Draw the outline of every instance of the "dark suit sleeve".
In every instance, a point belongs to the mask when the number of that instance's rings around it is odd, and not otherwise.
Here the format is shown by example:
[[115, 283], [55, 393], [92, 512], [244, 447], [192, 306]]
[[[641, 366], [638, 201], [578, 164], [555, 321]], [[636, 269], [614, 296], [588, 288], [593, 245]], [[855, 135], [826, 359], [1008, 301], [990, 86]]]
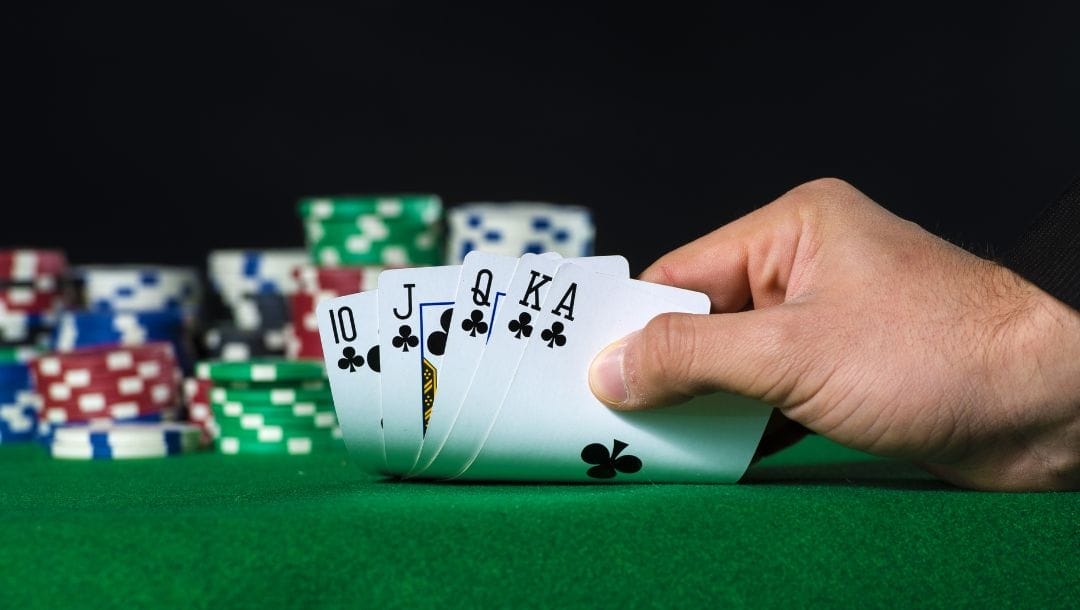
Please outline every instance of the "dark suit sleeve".
[[1054, 297], [1080, 311], [1080, 179], [1077, 179], [1059, 200], [1044, 210], [1000, 262]]

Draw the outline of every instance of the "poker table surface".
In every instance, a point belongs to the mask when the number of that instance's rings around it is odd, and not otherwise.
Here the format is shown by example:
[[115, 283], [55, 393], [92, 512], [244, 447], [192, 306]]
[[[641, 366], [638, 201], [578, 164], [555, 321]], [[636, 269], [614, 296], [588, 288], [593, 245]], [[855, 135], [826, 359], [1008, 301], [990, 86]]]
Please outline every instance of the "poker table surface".
[[1080, 493], [992, 493], [958, 490], [904, 463], [874, 458], [813, 437], [754, 465], [736, 485], [580, 485], [412, 483], [367, 476], [343, 452], [308, 456], [224, 456], [208, 452], [156, 460], [76, 462], [50, 459], [38, 446], [0, 446], [0, 608], [196, 608], [757, 607], [828, 606], [889, 607], [1076, 607], [1080, 596]]

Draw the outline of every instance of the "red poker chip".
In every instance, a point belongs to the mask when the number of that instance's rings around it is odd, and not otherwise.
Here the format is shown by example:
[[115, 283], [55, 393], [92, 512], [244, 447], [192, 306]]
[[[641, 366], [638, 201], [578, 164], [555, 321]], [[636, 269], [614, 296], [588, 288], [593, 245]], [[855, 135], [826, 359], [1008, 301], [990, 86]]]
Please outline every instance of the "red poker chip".
[[127, 418], [155, 413], [162, 410], [177, 407], [176, 391], [164, 390], [160, 392], [149, 390], [138, 395], [128, 396], [105, 392], [89, 393], [74, 395], [68, 401], [55, 401], [43, 396], [41, 414], [42, 418], [53, 422], [66, 421], [81, 421], [91, 417], [104, 417]]
[[204, 446], [211, 444], [216, 436], [216, 425], [210, 403], [210, 398], [213, 387], [213, 381], [195, 378], [186, 378], [183, 382], [183, 391], [188, 421], [200, 428], [202, 436], [201, 441]]
[[32, 280], [41, 275], [61, 276], [68, 267], [66, 257], [62, 251], [56, 250], [21, 249], [5, 249], [0, 251], [0, 279], [15, 280]]
[[29, 286], [5, 286], [0, 289], [0, 311], [13, 311], [34, 314], [41, 314], [55, 311], [62, 305], [63, 301], [60, 293], [43, 291]]
[[138, 346], [118, 347], [113, 346], [86, 348], [65, 352], [50, 353], [40, 357], [32, 363], [32, 369], [36, 379], [42, 381], [62, 379], [65, 372], [72, 370], [83, 370], [90, 371], [96, 376], [118, 375], [137, 371], [139, 366], [149, 362], [157, 362], [163, 370], [172, 370], [176, 368], [176, 358], [171, 344], [166, 342], [154, 342]]
[[79, 402], [89, 396], [93, 396], [108, 402], [113, 402], [134, 400], [147, 402], [151, 404], [164, 404], [177, 401], [179, 394], [176, 384], [170, 379], [149, 381], [138, 381], [138, 383], [73, 388], [59, 383], [48, 384], [39, 391], [43, 404], [81, 408]]
[[67, 423], [80, 423], [103, 418], [115, 420], [124, 420], [164, 413], [168, 413], [173, 410], [173, 405], [153, 405], [129, 401], [120, 401], [102, 405], [102, 408], [93, 410], [81, 410], [59, 405], [44, 406], [40, 412], [41, 420], [56, 424]]
[[[161, 359], [155, 359], [132, 362], [130, 367], [117, 370], [111, 370], [100, 367], [59, 368], [53, 369], [46, 364], [40, 367], [41, 372], [34, 371], [35, 381], [39, 387], [44, 387], [50, 383], [61, 383], [72, 387], [103, 386], [111, 384], [120, 379], [136, 377], [146, 381], [171, 379], [178, 382], [181, 376], [178, 366], [175, 362]], [[52, 372], [56, 374], [45, 374], [45, 371]]]
[[320, 267], [305, 265], [294, 268], [292, 276], [296, 279], [300, 291], [311, 294], [324, 292], [339, 295], [351, 294], [374, 287], [378, 273], [382, 271], [383, 267]]
[[190, 377], [183, 380], [183, 391], [185, 403], [190, 404], [194, 402], [209, 404], [213, 382], [207, 379], [202, 379]]
[[300, 332], [296, 334], [297, 342], [294, 358], [299, 359], [322, 359], [323, 355], [321, 339], [317, 333]]
[[94, 393], [104, 393], [121, 396], [137, 396], [152, 387], [169, 386], [174, 392], [180, 377], [175, 371], [163, 370], [160, 374], [152, 377], [146, 377], [136, 374], [117, 375], [106, 378], [100, 378], [68, 375], [69, 381], [47, 381], [36, 384], [38, 391], [45, 399], [53, 401], [66, 401], [76, 396]]

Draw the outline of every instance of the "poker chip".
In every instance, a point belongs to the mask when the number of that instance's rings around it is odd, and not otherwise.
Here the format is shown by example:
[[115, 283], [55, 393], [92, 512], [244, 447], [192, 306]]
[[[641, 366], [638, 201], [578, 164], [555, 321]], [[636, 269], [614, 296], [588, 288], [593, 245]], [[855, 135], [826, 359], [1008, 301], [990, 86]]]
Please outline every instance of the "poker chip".
[[0, 249], [0, 444], [33, 440], [43, 403], [34, 388], [31, 365], [43, 349], [47, 348], [57, 320], [57, 315], [67, 301], [67, 284], [64, 280], [68, 265], [65, 254], [58, 250], [32, 249]]
[[262, 383], [268, 382], [317, 380], [325, 378], [325, 370], [321, 362], [307, 361], [293, 361], [281, 359], [255, 359], [250, 361], [240, 362], [206, 361], [198, 363], [195, 374], [199, 378], [227, 382], [232, 381]]
[[362, 215], [369, 214], [384, 219], [401, 219], [416, 224], [429, 225], [439, 221], [442, 214], [442, 205], [439, 196], [431, 194], [394, 194], [392, 195], [364, 195], [328, 197], [314, 197], [301, 199], [298, 206], [301, 216], [306, 219], [317, 220], [352, 220]]
[[9, 249], [0, 251], [0, 278], [16, 280], [33, 280], [37, 277], [43, 275], [59, 276], [66, 272], [67, 268], [66, 257], [62, 251], [56, 250]]
[[35, 346], [21, 345], [4, 345], [0, 347], [0, 363], [28, 363], [39, 355], [41, 350]]
[[216, 403], [234, 403], [255, 405], [290, 406], [299, 403], [328, 403], [332, 400], [329, 385], [321, 385], [262, 389], [254, 389], [215, 387], [209, 390], [208, 399]]
[[317, 305], [321, 301], [376, 288], [378, 275], [386, 268], [379, 266], [355, 267], [322, 267], [307, 265], [294, 269], [294, 276], [297, 281], [298, 289], [296, 293], [290, 296], [291, 323], [287, 326], [285, 336], [285, 356], [295, 359], [322, 359], [322, 349], [315, 309]]
[[17, 311], [1, 311], [0, 316], [0, 345], [11, 346], [29, 346], [41, 344], [43, 338], [47, 338], [55, 321], [54, 317], [46, 314], [21, 312]]
[[36, 432], [36, 424], [40, 407], [40, 401], [36, 394], [31, 391], [24, 390], [16, 393], [10, 400], [5, 397], [0, 398], [0, 444], [33, 440]]
[[163, 457], [196, 450], [200, 445], [201, 431], [197, 426], [179, 423], [126, 423], [57, 428], [54, 432], [50, 450], [53, 457], [65, 459], [121, 459]]
[[[30, 249], [0, 249], [0, 363], [23, 365], [31, 361], [42, 347], [47, 349], [57, 321], [57, 315], [67, 301], [66, 284], [63, 279], [67, 271], [66, 256], [60, 250]], [[10, 399], [14, 391], [24, 389], [27, 369], [11, 369], [5, 374], [0, 374], [0, 395]]]
[[268, 329], [246, 329], [229, 322], [219, 322], [205, 332], [203, 338], [204, 354], [207, 358], [228, 361], [246, 361], [256, 358], [279, 356], [284, 355], [287, 343], [285, 330], [272, 328]]
[[345, 196], [302, 199], [297, 206], [304, 223], [306, 240], [313, 260], [320, 265], [329, 267], [357, 265], [366, 266], [411, 266], [439, 264], [443, 256], [442, 201], [436, 195], [422, 194]]
[[301, 419], [314, 417], [320, 414], [335, 414], [333, 403], [329, 401], [298, 401], [287, 404], [258, 403], [233, 401], [220, 402], [212, 400], [210, 404], [216, 415], [219, 411], [223, 415], [229, 417], [241, 417], [245, 415], [255, 415], [265, 417], [271, 420], [282, 419]]
[[263, 294], [289, 295], [296, 291], [296, 283], [292, 272], [295, 267], [309, 262], [305, 251], [297, 249], [281, 249], [259, 250], [228, 249], [211, 251], [208, 257], [208, 275], [212, 286], [228, 306], [248, 295]]
[[544, 203], [514, 202], [510, 203], [470, 203], [453, 208], [448, 213], [447, 222], [449, 232], [446, 261], [451, 264], [460, 263], [468, 252], [475, 250], [510, 256], [518, 256], [529, 253], [555, 252], [567, 258], [592, 255], [595, 231], [588, 208]]
[[200, 312], [202, 290], [198, 272], [194, 268], [151, 265], [85, 265], [75, 267], [74, 276], [81, 285], [85, 305], [90, 309], [123, 312], [151, 312], [170, 309], [180, 309], [187, 320], [194, 321]]
[[53, 425], [105, 420], [121, 421], [159, 415], [175, 409], [179, 398], [178, 385], [180, 376], [172, 346], [167, 343], [151, 343], [146, 345], [126, 347], [95, 347], [43, 355], [31, 364], [34, 384], [40, 398], [39, 419]]
[[340, 450], [343, 445], [330, 390], [321, 361], [274, 359], [257, 359], [245, 362], [204, 361], [197, 366], [197, 378], [212, 385], [208, 390], [191, 385], [191, 395], [204, 390], [199, 407], [209, 406], [209, 413], [199, 413], [200, 418], [207, 422], [206, 429], [217, 441], [217, 450], [226, 455], [250, 453], [305, 454], [320, 451]]
[[105, 416], [93, 417], [82, 421], [74, 422], [58, 423], [39, 418], [36, 424], [35, 439], [40, 444], [46, 447], [51, 445], [54, 432], [58, 429], [64, 428], [94, 426], [104, 426], [116, 424], [149, 423], [171, 422], [178, 420], [178, 413], [174, 410], [166, 410], [128, 418], [114, 418]]
[[148, 374], [147, 363], [156, 363], [160, 365], [175, 365], [176, 358], [173, 346], [166, 342], [153, 342], [135, 346], [103, 346], [84, 348], [73, 351], [43, 355], [34, 362], [32, 367], [36, 376], [41, 380], [60, 380], [73, 371], [85, 370]]
[[130, 313], [107, 311], [73, 311], [63, 313], [53, 338], [53, 347], [56, 351], [65, 352], [91, 347], [136, 346], [154, 342], [169, 342], [173, 347], [178, 361], [183, 369], [189, 370], [193, 351], [180, 310], [168, 309], [159, 311]]
[[214, 384], [209, 380], [199, 379], [191, 377], [184, 380], [182, 387], [187, 419], [194, 425], [198, 426], [202, 432], [202, 445], [210, 445], [217, 434], [213, 415], [210, 405], [211, 393]]
[[25, 364], [19, 363], [10, 363], [8, 364], [0, 364], [0, 388], [11, 388], [20, 389], [29, 387], [31, 384], [31, 376], [30, 367]]
[[64, 295], [61, 288], [61, 280], [54, 276], [41, 276], [32, 281], [20, 281], [0, 280], [0, 312], [16, 312], [45, 315], [58, 311], [64, 303]]
[[316, 436], [294, 436], [275, 441], [254, 439], [242, 437], [222, 435], [217, 441], [218, 449], [223, 455], [254, 454], [273, 454], [306, 455], [323, 451], [340, 449], [341, 443], [335, 440], [331, 441], [325, 441]]
[[321, 267], [310, 265], [301, 265], [293, 269], [293, 276], [297, 284], [298, 292], [310, 295], [324, 294], [338, 296], [355, 293], [365, 290], [377, 288], [378, 275], [386, 268], [381, 266]]

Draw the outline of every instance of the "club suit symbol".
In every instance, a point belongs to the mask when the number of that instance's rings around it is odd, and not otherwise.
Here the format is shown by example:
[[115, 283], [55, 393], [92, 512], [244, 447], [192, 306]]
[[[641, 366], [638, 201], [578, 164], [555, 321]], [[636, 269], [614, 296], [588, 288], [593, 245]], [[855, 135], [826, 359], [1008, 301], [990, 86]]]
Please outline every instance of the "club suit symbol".
[[642, 470], [642, 461], [634, 455], [620, 455], [629, 444], [613, 439], [613, 450], [609, 452], [608, 448], [604, 444], [594, 443], [586, 446], [581, 453], [581, 458], [585, 463], [594, 465], [585, 473], [591, 478], [604, 479], [610, 479], [615, 477], [617, 473], [632, 474]]
[[379, 346], [377, 344], [368, 350], [366, 359], [356, 352], [355, 348], [348, 346], [342, 350], [342, 356], [337, 363], [338, 368], [351, 372], [355, 372], [364, 366], [366, 361], [367, 366], [374, 372], [380, 372], [379, 350]]
[[342, 357], [338, 360], [337, 365], [339, 369], [346, 370], [353, 372], [364, 366], [365, 361], [361, 355], [357, 354], [355, 348], [348, 346], [342, 350]]
[[478, 309], [474, 309], [468, 318], [462, 321], [461, 327], [463, 331], [468, 332], [471, 337], [475, 337], [478, 334], [483, 335], [487, 333], [488, 325], [483, 319], [484, 315], [483, 311]]
[[554, 349], [556, 346], [561, 347], [565, 345], [567, 341], [566, 336], [563, 332], [565, 328], [561, 322], [556, 321], [552, 323], [552, 328], [543, 330], [541, 334], [541, 339], [546, 342], [548, 347]]
[[530, 337], [534, 327], [530, 324], [532, 317], [528, 312], [522, 312], [516, 320], [511, 320], [508, 325], [509, 331], [514, 334], [515, 338]]
[[403, 325], [399, 327], [398, 335], [392, 338], [392, 343], [393, 347], [401, 349], [404, 352], [408, 352], [410, 348], [416, 348], [419, 344], [419, 340], [416, 336], [412, 334], [412, 328], [408, 325]]

